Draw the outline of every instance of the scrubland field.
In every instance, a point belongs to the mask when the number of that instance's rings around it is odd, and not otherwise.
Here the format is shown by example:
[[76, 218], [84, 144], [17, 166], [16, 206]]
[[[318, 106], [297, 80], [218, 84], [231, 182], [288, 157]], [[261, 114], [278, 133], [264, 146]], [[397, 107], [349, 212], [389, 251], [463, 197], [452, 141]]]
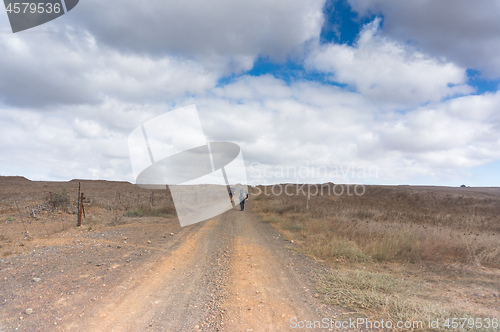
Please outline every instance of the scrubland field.
[[81, 192], [84, 196], [84, 211], [83, 226], [88, 230], [101, 226], [111, 226], [130, 222], [130, 217], [175, 217], [175, 209], [169, 191], [163, 190], [152, 191], [140, 188], [127, 182], [121, 182], [74, 180], [67, 182], [53, 182], [31, 181], [22, 177], [0, 177], [0, 254], [5, 256], [22, 251], [23, 243], [29, 240], [46, 237], [75, 227], [77, 220], [78, 189], [80, 181]]
[[343, 195], [334, 195], [334, 184], [327, 184], [309, 188], [289, 184], [286, 193], [283, 186], [255, 188], [253, 204], [265, 222], [270, 223], [295, 245], [298, 250], [333, 265], [337, 273], [318, 277], [318, 289], [326, 303], [349, 307], [354, 315], [367, 314], [372, 317], [412, 320], [427, 319], [431, 317], [500, 317], [500, 188], [468, 188], [389, 186], [365, 186], [364, 190], [358, 187], [358, 196], [351, 189], [350, 196], [345, 189]]
[[[84, 197], [85, 216], [81, 227], [76, 227], [78, 182], [38, 182], [19, 177], [0, 177], [0, 331], [63, 330], [106, 330], [117, 327], [132, 330], [201, 330], [205, 331], [268, 330], [290, 330], [289, 320], [295, 317], [363, 318], [398, 321], [426, 321], [441, 318], [439, 330], [453, 330], [443, 325], [446, 319], [500, 319], [500, 189], [393, 186], [369, 186], [338, 195], [332, 183], [309, 188], [292, 185], [277, 187], [252, 187], [244, 213], [235, 209], [211, 220], [183, 228], [179, 226], [169, 190], [146, 190], [126, 182], [80, 181]], [[480, 329], [475, 325], [473, 330], [493, 331], [498, 329]]]

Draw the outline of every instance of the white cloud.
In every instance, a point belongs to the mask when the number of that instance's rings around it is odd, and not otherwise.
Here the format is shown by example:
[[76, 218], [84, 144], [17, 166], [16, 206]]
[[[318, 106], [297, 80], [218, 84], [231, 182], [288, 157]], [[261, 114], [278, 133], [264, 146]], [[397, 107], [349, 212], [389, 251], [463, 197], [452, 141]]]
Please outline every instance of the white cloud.
[[221, 69], [212, 68], [208, 69], [193, 60], [172, 56], [155, 57], [121, 52], [105, 47], [96, 47], [94, 38], [88, 34], [81, 34], [67, 31], [62, 41], [59, 34], [21, 35], [0, 34], [0, 51], [2, 55], [0, 62], [0, 99], [7, 104], [23, 106], [36, 106], [42, 108], [49, 105], [66, 104], [95, 104], [107, 97], [115, 98], [125, 101], [141, 102], [156, 101], [184, 97], [186, 93], [199, 94], [214, 86], [221, 74]]
[[[146, 3], [128, 0], [122, 1], [102, 1], [90, 0], [78, 5], [78, 9], [45, 25], [34, 33], [28, 31], [16, 34], [0, 33], [0, 101], [7, 105], [27, 107], [36, 106], [40, 108], [63, 104], [98, 104], [106, 97], [131, 102], [155, 102], [168, 100], [172, 103], [186, 95], [199, 95], [216, 85], [221, 77], [252, 68], [255, 59], [259, 56], [280, 60], [302, 53], [306, 42], [318, 38], [323, 21], [322, 8], [325, 0], [282, 0], [270, 2], [264, 0], [252, 1], [219, 0], [210, 2], [195, 0], [177, 2], [151, 1]], [[7, 15], [0, 17], [0, 27], [7, 27]]]
[[111, 100], [107, 100], [101, 103], [93, 105], [73, 105], [57, 106], [52, 109], [41, 112], [34, 108], [0, 108], [0, 122], [2, 129], [0, 133], [0, 150], [6, 161], [0, 166], [0, 174], [13, 174], [4, 172], [10, 168], [22, 170], [19, 174], [34, 179], [45, 179], [68, 180], [74, 178], [89, 178], [133, 181], [128, 155], [127, 138], [130, 132], [144, 120], [168, 109], [164, 104], [151, 106], [125, 103]]
[[71, 22], [76, 22], [76, 26], [81, 26], [97, 38], [98, 42], [121, 50], [153, 54], [177, 54], [212, 59], [218, 56], [227, 57], [233, 70], [248, 69], [248, 58], [253, 59], [259, 55], [270, 56], [276, 59], [285, 59], [287, 55], [300, 50], [304, 42], [319, 36], [323, 20], [322, 10], [325, 0], [278, 0], [274, 1], [260, 0], [249, 1], [241, 0], [217, 0], [213, 1], [197, 0], [171, 1], [153, 0], [145, 2], [128, 0], [111, 0], [105, 1], [90, 0], [80, 4], [77, 11], [72, 12]]
[[393, 41], [378, 34], [380, 20], [377, 19], [364, 27], [355, 46], [331, 44], [321, 46], [307, 58], [306, 64], [309, 68], [333, 74], [333, 80], [355, 86], [362, 95], [375, 101], [399, 105], [414, 105], [430, 101], [436, 101], [453, 95], [471, 92], [471, 88], [466, 85], [466, 74], [464, 69], [444, 60], [430, 57], [409, 46]]
[[445, 1], [423, 0], [348, 0], [352, 7], [362, 15], [369, 13], [384, 16], [383, 34], [404, 42], [412, 41], [428, 53], [438, 57], [443, 56], [462, 67], [478, 69], [483, 71], [483, 75], [488, 78], [500, 78], [500, 23], [500, 1], [481, 0], [473, 1], [465, 0]]
[[[312, 82], [296, 82], [288, 84], [276, 78], [246, 76], [222, 88], [214, 88], [204, 95], [179, 101], [179, 105], [127, 103], [109, 99], [95, 105], [60, 106], [42, 114], [35, 109], [3, 109], [0, 113], [0, 121], [5, 129], [0, 134], [0, 149], [8, 162], [0, 166], [0, 174], [13, 167], [29, 177], [60, 179], [89, 178], [133, 181], [128, 155], [127, 138], [130, 132], [142, 122], [166, 111], [193, 103], [197, 105], [205, 132], [210, 140], [235, 142], [241, 146], [249, 171], [250, 181], [271, 183], [288, 181], [311, 182], [327, 181], [342, 182], [414, 183], [415, 179], [435, 179], [436, 184], [448, 177], [457, 178], [465, 169], [500, 159], [500, 119], [496, 111], [500, 106], [500, 93], [455, 98], [442, 102], [436, 102], [405, 113], [391, 111], [360, 95], [335, 86], [327, 86]], [[295, 178], [293, 171], [283, 172], [288, 167], [305, 167], [310, 170], [305, 177]], [[266, 169], [278, 171], [274, 178], [257, 177]], [[374, 170], [371, 175], [357, 176], [363, 170]], [[342, 172], [346, 172], [349, 178], [344, 178]], [[266, 89], [255, 89], [261, 85]]]
[[378, 144], [380, 151], [398, 151], [404, 158], [413, 160], [432, 169], [464, 169], [488, 163], [500, 158], [500, 133], [498, 129], [500, 125], [500, 118], [495, 111], [500, 105], [500, 93], [477, 96], [466, 96], [454, 99], [441, 103], [437, 103], [418, 109], [406, 114], [393, 114], [383, 122], [375, 130], [379, 139]]
[[[500, 159], [500, 118], [496, 111], [500, 106], [500, 93], [477, 96], [473, 95], [453, 98], [437, 102], [405, 112], [392, 111], [382, 104], [377, 104], [359, 94], [346, 91], [338, 87], [309, 82], [296, 82], [288, 85], [278, 79], [267, 77], [245, 77], [236, 82], [216, 91], [216, 98], [200, 98], [197, 102], [198, 108], [207, 110], [206, 118], [214, 116], [210, 126], [205, 131], [214, 138], [222, 136], [231, 141], [231, 134], [226, 136], [226, 132], [236, 132], [245, 157], [249, 163], [258, 162], [262, 167], [297, 166], [309, 164], [313, 167], [343, 167], [346, 171], [352, 164], [356, 168], [377, 169], [380, 178], [374, 180], [389, 183], [403, 183], [423, 178], [432, 179], [437, 182], [450, 178], [464, 176], [464, 170]], [[259, 93], [254, 89], [255, 85], [266, 87]], [[225, 124], [219, 128], [217, 120]], [[266, 93], [275, 90], [280, 93]]]

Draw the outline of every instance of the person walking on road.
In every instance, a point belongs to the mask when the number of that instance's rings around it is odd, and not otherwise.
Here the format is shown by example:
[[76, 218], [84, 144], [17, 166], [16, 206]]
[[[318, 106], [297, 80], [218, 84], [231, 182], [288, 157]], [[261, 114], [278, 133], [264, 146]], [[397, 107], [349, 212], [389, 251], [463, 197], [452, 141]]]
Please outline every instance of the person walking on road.
[[239, 196], [241, 212], [242, 211], [244, 210], [244, 206], [245, 202], [248, 198], [248, 193], [246, 193], [242, 190], [240, 190]]

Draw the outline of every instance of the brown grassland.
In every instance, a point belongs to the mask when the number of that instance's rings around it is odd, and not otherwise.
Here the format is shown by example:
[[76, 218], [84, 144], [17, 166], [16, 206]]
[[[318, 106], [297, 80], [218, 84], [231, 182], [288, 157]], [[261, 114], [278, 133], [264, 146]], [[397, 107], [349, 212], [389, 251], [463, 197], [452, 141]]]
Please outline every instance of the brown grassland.
[[[317, 289], [325, 303], [348, 307], [354, 317], [369, 317], [375, 319], [416, 320], [442, 319], [454, 317], [465, 317], [500, 318], [500, 188], [459, 188], [392, 186], [371, 186], [359, 187], [356, 196], [351, 185], [349, 195], [345, 185], [343, 195], [334, 195], [334, 184], [327, 184], [310, 187], [290, 184], [278, 186], [254, 188], [252, 205], [261, 215], [264, 221], [270, 223], [301, 251], [334, 266], [336, 273], [317, 276]], [[340, 193], [342, 188], [337, 186], [336, 193]]]

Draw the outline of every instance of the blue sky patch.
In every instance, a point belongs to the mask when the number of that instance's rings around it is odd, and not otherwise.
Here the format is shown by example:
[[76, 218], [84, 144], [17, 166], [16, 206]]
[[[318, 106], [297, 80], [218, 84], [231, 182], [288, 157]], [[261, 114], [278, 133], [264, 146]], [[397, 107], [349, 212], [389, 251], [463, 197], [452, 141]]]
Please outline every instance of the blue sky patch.
[[496, 92], [500, 85], [500, 80], [488, 80], [481, 77], [481, 72], [477, 70], [468, 69], [467, 72], [468, 80], [468, 84], [475, 88], [476, 90], [475, 94], [479, 95], [488, 92]]
[[245, 75], [254, 76], [262, 76], [268, 74], [282, 80], [288, 84], [298, 81], [310, 81], [319, 82], [323, 84], [332, 85], [342, 87], [346, 87], [346, 84], [338, 83], [331, 80], [331, 74], [312, 70], [306, 70], [303, 63], [289, 60], [283, 63], [275, 62], [266, 57], [259, 57], [255, 62], [253, 68], [250, 70], [241, 74], [228, 76], [221, 78], [218, 82], [217, 86], [220, 87], [230, 83]]
[[[352, 45], [356, 40], [362, 27], [373, 20], [376, 17], [372, 15], [364, 17], [360, 17], [357, 13], [353, 11], [347, 0], [328, 0], [325, 5], [323, 10], [325, 17], [325, 21], [321, 31], [320, 40], [322, 44], [334, 43]], [[381, 26], [383, 26], [383, 17], [381, 17]]]

